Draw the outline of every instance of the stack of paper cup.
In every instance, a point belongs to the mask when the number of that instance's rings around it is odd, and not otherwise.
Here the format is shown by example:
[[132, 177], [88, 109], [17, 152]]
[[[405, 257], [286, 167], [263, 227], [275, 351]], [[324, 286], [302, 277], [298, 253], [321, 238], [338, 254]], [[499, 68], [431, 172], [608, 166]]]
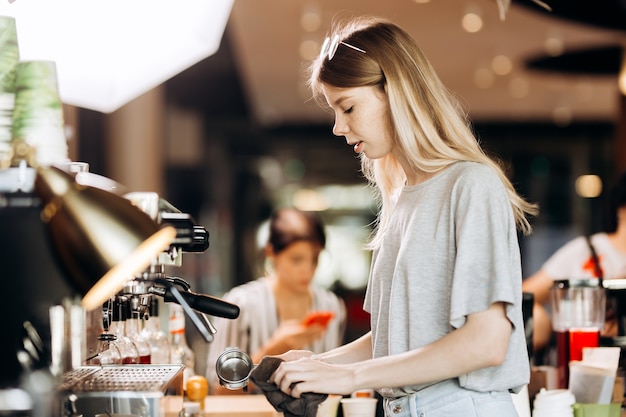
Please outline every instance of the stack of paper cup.
[[4, 16], [0, 16], [0, 168], [5, 168], [10, 164], [12, 156], [11, 136], [13, 108], [14, 110], [16, 83], [16, 68], [19, 61], [19, 52], [15, 21], [14, 17]]
[[326, 400], [319, 404], [316, 415], [316, 417], [336, 417], [337, 415], [339, 404], [342, 397], [341, 395], [329, 394]]
[[533, 405], [532, 417], [573, 417], [574, 413], [573, 409], [573, 405], [575, 402], [575, 397], [569, 390], [564, 389], [547, 390], [543, 387], [538, 394], [536, 394]]
[[69, 161], [67, 142], [65, 136], [62, 104], [59, 96], [56, 69], [54, 61], [31, 61], [19, 62], [17, 66], [15, 101], [12, 129], [12, 142], [24, 142], [34, 149], [36, 163], [40, 165], [50, 165], [65, 164]]
[[353, 397], [351, 398], [344, 398], [340, 400], [344, 417], [376, 417], [377, 398], [365, 397]]

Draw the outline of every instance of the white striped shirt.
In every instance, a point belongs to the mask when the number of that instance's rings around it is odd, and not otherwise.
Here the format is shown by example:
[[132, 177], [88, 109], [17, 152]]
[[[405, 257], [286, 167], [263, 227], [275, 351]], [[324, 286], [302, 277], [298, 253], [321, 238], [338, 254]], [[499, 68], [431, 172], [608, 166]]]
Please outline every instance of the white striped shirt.
[[[236, 319], [213, 318], [212, 320], [217, 332], [214, 337], [214, 341], [210, 344], [207, 363], [207, 378], [211, 387], [217, 387], [219, 383], [215, 370], [215, 364], [220, 354], [228, 347], [236, 347], [249, 354], [256, 352], [268, 341], [279, 326], [276, 301], [268, 278], [262, 277], [231, 289], [221, 298], [240, 307], [240, 316]], [[344, 302], [331, 291], [317, 287], [311, 287], [312, 297], [312, 306], [311, 311], [331, 311], [335, 313], [335, 317], [330, 321], [324, 336], [305, 348], [316, 353], [321, 353], [339, 346], [343, 343], [343, 337], [345, 329], [346, 313]]]

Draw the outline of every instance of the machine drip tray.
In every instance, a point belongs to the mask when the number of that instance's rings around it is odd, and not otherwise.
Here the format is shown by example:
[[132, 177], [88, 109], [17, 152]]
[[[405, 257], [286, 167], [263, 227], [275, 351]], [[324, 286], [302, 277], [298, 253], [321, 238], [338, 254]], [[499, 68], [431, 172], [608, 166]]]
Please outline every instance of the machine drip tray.
[[172, 389], [173, 382], [182, 371], [183, 365], [121, 365], [123, 366], [80, 367], [63, 375], [63, 382], [60, 387], [61, 390], [70, 391], [76, 394], [80, 392], [97, 392], [120, 391], [147, 392], [159, 392], [166, 394], [168, 389]]
[[86, 417], [94, 417], [100, 414], [108, 415], [123, 414], [128, 414], [139, 417], [158, 417], [163, 416], [165, 395], [181, 396], [183, 392], [183, 365], [108, 365], [106, 366], [91, 366], [81, 367], [64, 374], [63, 379], [57, 390], [61, 415], [82, 415]]

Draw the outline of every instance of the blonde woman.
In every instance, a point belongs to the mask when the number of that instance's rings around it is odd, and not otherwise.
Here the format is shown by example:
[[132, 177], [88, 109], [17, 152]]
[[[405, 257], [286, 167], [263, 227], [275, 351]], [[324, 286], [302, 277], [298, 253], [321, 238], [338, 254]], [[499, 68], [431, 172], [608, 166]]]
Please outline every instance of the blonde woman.
[[529, 366], [522, 317], [522, 277], [517, 231], [531, 232], [527, 215], [536, 213], [536, 207], [519, 196], [499, 165], [483, 153], [463, 113], [414, 40], [404, 30], [392, 23], [378, 18], [357, 18], [340, 25], [331, 33], [311, 68], [310, 85], [315, 96], [323, 99], [335, 115], [333, 134], [343, 137], [361, 158], [363, 173], [380, 194], [380, 209], [377, 226], [370, 243], [374, 255], [363, 308], [371, 313], [371, 331], [358, 340], [321, 354], [295, 350], [280, 356], [284, 360], [270, 378], [287, 394], [297, 398], [306, 392], [348, 394], [360, 389], [375, 388], [383, 398], [386, 416], [489, 416], [500, 417], [517, 415], [510, 395], [529, 382]]

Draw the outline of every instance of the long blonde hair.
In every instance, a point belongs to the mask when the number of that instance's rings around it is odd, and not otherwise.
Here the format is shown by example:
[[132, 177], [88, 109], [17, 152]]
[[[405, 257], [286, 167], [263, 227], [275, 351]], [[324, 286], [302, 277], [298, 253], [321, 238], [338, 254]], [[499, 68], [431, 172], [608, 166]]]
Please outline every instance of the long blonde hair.
[[[330, 36], [338, 36], [340, 42], [332, 59], [321, 55], [309, 67], [309, 84], [315, 98], [323, 102], [322, 84], [345, 88], [364, 86], [378, 86], [386, 93], [389, 105], [390, 126], [394, 134], [394, 145], [402, 152], [412, 168], [426, 172], [436, 172], [458, 161], [475, 161], [491, 166], [498, 175], [506, 188], [518, 228], [526, 234], [530, 233], [532, 228], [526, 216], [538, 213], [536, 205], [529, 203], [519, 196], [498, 162], [486, 155], [473, 133], [468, 120], [457, 101], [442, 83], [424, 54], [411, 36], [398, 26], [384, 19], [371, 17], [360, 17], [337, 23]], [[377, 247], [395, 203], [395, 197], [405, 184], [406, 176], [398, 160], [391, 153], [382, 158], [373, 160], [361, 154], [361, 165], [363, 174], [378, 191], [379, 213], [375, 235], [370, 243], [371, 247]], [[353, 50], [349, 46], [361, 49], [364, 53]]]

